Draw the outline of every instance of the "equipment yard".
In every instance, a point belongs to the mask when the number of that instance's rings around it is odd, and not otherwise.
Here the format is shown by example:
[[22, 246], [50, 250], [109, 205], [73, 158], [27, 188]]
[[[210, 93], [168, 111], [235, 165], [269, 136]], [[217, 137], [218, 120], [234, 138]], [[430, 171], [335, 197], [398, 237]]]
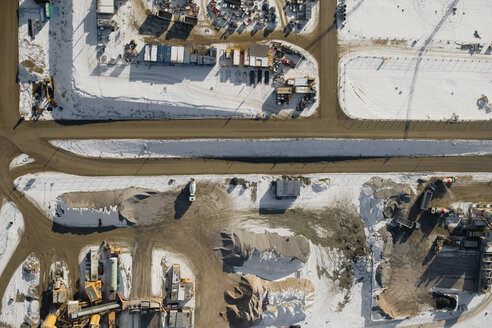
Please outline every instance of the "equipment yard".
[[490, 25], [492, 2], [485, 0], [369, 1], [357, 0], [1, 0], [0, 111], [0, 328], [47, 328], [190, 328], [489, 327], [492, 308], [492, 151], [492, 37]]

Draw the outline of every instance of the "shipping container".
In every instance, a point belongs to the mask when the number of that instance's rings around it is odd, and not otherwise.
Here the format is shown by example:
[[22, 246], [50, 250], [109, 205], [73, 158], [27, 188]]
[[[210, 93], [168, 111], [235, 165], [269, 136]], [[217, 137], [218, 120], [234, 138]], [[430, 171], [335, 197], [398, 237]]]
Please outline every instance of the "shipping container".
[[178, 48], [174, 46], [172, 46], [171, 49], [171, 63], [177, 63], [178, 61]]
[[177, 49], [177, 63], [181, 63], [181, 65], [184, 61], [184, 47], [182, 46], [178, 46]]
[[151, 49], [150, 60], [152, 62], [157, 62], [157, 56], [158, 52], [157, 47], [156, 45], [152, 45]]
[[150, 61], [151, 59], [151, 46], [150, 44], [146, 44], [144, 47], [144, 61]]
[[46, 16], [48, 19], [51, 18], [52, 11], [51, 9], [51, 5], [49, 2], [45, 4], [45, 12]]
[[239, 66], [240, 64], [240, 50], [238, 49], [234, 49], [233, 54], [233, 66]]

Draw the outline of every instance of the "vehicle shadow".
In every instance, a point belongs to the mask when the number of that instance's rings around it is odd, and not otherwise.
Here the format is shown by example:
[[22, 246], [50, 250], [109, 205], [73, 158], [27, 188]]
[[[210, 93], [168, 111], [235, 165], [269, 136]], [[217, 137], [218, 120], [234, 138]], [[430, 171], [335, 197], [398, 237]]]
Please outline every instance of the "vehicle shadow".
[[175, 213], [174, 215], [174, 219], [181, 219], [185, 214], [191, 206], [192, 202], [189, 199], [190, 194], [189, 191], [189, 183], [182, 188], [180, 193], [177, 197], [174, 203], [174, 209]]

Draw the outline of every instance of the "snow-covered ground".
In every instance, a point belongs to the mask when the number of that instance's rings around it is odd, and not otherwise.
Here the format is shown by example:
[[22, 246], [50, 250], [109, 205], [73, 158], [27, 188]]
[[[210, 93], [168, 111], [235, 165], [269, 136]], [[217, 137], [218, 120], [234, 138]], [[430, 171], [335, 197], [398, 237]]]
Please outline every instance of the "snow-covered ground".
[[460, 120], [483, 120], [492, 119], [492, 97], [492, 85], [491, 81], [492, 71], [492, 60], [462, 58], [426, 56], [404, 56], [390, 55], [386, 54], [372, 56], [362, 55], [353, 55], [345, 56], [340, 62], [340, 70], [339, 83], [340, 87], [339, 98], [340, 104], [345, 113], [352, 118], [367, 119], [403, 119], [407, 120], [422, 119], [455, 121]]
[[[434, 0], [430, 1], [420, 0], [405, 1], [383, 0], [374, 1], [356, 0], [341, 0], [337, 2], [346, 5], [346, 20], [339, 32], [339, 37], [344, 40], [359, 39], [398, 39], [422, 41], [437, 41], [441, 40], [446, 41], [470, 43], [487, 42], [492, 41], [492, 30], [490, 26], [490, 14], [492, 10], [492, 3], [488, 0]], [[476, 30], [480, 38], [473, 36]]]
[[375, 2], [360, 0], [338, 0], [339, 7], [346, 4], [346, 19], [343, 23], [339, 17], [337, 23], [339, 42], [343, 55], [339, 63], [339, 105], [349, 117], [359, 119], [460, 121], [492, 119], [492, 86], [489, 79], [492, 74], [492, 34], [489, 24], [492, 3], [487, 0], [446, 0], [422, 1], [418, 0], [403, 2], [384, 0]]
[[24, 228], [24, 223], [22, 214], [12, 202], [5, 198], [4, 197], [0, 213], [0, 276], [7, 265], [11, 257], [18, 245]]
[[35, 162], [35, 160], [27, 155], [28, 154], [21, 154], [13, 159], [10, 164], [9, 167], [10, 169], [31, 163]]
[[171, 158], [175, 157], [196, 158], [269, 157], [361, 157], [430, 156], [457, 155], [486, 155], [492, 153], [492, 141], [454, 140], [379, 139], [374, 140], [366, 139], [197, 139], [175, 140], [144, 140], [138, 139], [104, 140], [87, 139], [77, 140], [50, 140], [51, 144], [64, 150], [83, 156], [106, 158]]
[[22, 323], [26, 323], [31, 327], [36, 327], [39, 323], [39, 300], [38, 289], [40, 274], [39, 261], [37, 257], [31, 254], [27, 258], [17, 269], [11, 278], [2, 298], [2, 307], [0, 313], [0, 326], [13, 327], [22, 327]]
[[[144, 45], [143, 35], [135, 34], [134, 27], [128, 25], [131, 20], [133, 1], [117, 2], [118, 12], [114, 17], [120, 28], [111, 34], [113, 39], [108, 43], [105, 51], [117, 60], [116, 65], [99, 64], [97, 57], [97, 34], [95, 1], [52, 1], [53, 16], [32, 43], [27, 42], [27, 19], [39, 19], [39, 11], [33, 0], [20, 0], [21, 8], [19, 22], [19, 60], [30, 57], [35, 58], [43, 68], [43, 74], [20, 74], [20, 111], [27, 119], [31, 119], [31, 83], [47, 75], [54, 75], [55, 99], [60, 107], [50, 112], [45, 110], [39, 119], [140, 119], [224, 117], [250, 118], [259, 116], [288, 115], [294, 112], [297, 102], [291, 101], [289, 105], [276, 106], [274, 88], [270, 85], [262, 84], [248, 85], [249, 73], [253, 68], [232, 67], [229, 60], [222, 59], [226, 44], [216, 45], [218, 60], [215, 66], [178, 67], [144, 63], [141, 53], [134, 64], [128, 64], [119, 57], [124, 51], [124, 46], [131, 40], [137, 40], [137, 50], [142, 50]], [[287, 71], [284, 78], [312, 76], [319, 82], [317, 62], [309, 53], [298, 49], [308, 59], [299, 61], [296, 69]], [[317, 110], [318, 101], [302, 112], [301, 116], [310, 116]], [[44, 56], [37, 56], [41, 50]], [[228, 67], [221, 66], [227, 62]]]

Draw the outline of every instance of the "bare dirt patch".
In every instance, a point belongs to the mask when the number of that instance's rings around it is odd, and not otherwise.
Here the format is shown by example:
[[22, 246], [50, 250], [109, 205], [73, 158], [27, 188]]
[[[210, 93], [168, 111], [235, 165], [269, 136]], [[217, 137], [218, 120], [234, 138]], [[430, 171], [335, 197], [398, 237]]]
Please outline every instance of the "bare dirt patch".
[[39, 74], [43, 74], [44, 72], [43, 68], [36, 65], [35, 61], [31, 58], [29, 56], [29, 59], [27, 60], [22, 61], [20, 64], [27, 69], [29, 73], [33, 73], [34, 72]]

